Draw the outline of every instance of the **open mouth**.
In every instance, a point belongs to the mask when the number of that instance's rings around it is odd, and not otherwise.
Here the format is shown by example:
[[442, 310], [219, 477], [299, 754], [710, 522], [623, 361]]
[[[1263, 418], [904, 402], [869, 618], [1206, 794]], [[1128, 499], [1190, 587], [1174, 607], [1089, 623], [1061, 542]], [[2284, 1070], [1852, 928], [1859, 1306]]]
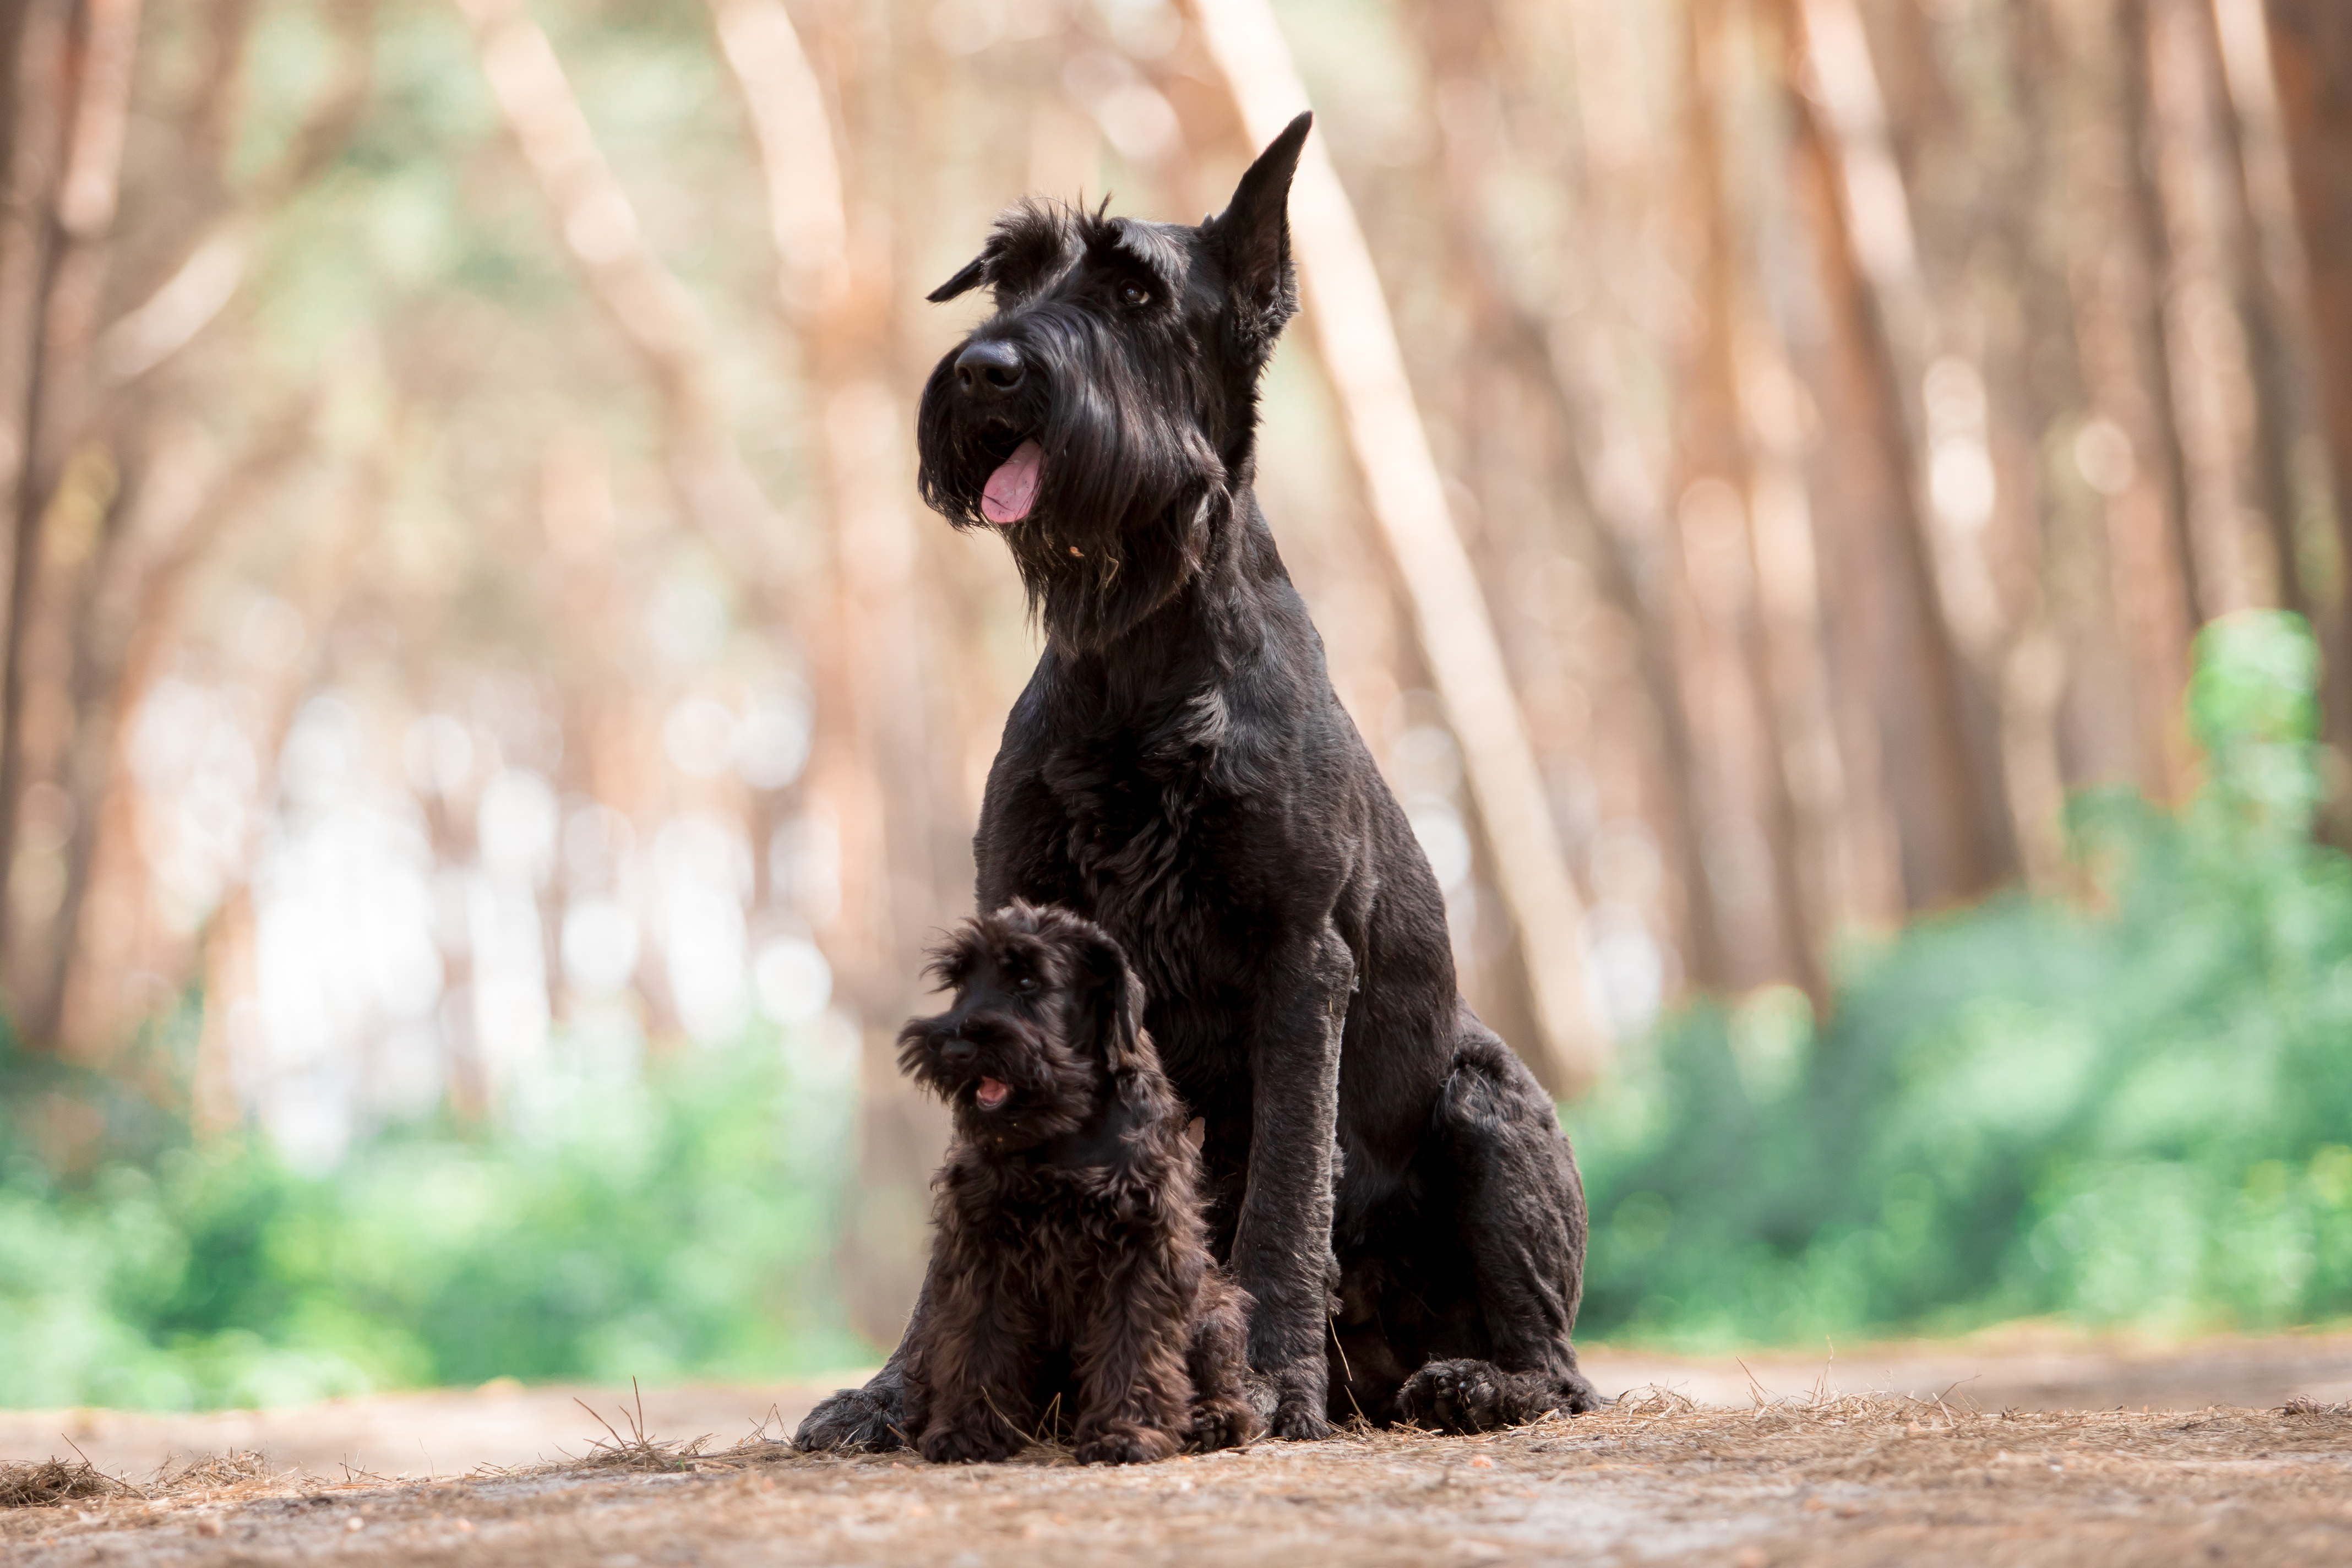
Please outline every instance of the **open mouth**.
[[1014, 524], [1026, 518], [1034, 506], [1042, 478], [1042, 448], [1034, 437], [1022, 440], [991, 474], [983, 488], [981, 510], [988, 521], [1002, 528]]
[[1010, 1094], [1009, 1086], [1002, 1080], [984, 1077], [979, 1082], [975, 1090], [975, 1101], [982, 1110], [994, 1110], [1004, 1104]]

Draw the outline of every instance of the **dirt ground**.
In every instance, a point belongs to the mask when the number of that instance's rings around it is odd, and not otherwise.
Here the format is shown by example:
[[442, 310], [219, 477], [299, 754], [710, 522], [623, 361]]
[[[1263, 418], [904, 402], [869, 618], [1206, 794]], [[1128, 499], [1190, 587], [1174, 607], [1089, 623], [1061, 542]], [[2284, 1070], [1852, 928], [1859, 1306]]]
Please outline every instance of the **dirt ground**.
[[[678, 1389], [644, 1394], [642, 1447], [612, 1391], [491, 1389], [331, 1403], [301, 1410], [158, 1418], [101, 1412], [0, 1413], [0, 1460], [76, 1459], [66, 1439], [146, 1489], [0, 1510], [0, 1561], [14, 1564], [508, 1563], [1036, 1564], [1187, 1562], [1246, 1564], [1546, 1563], [1927, 1564], [2352, 1563], [2352, 1334], [2158, 1346], [2089, 1342], [2027, 1330], [1954, 1344], [1877, 1346], [1815, 1356], [1691, 1361], [1598, 1349], [1586, 1358], [1598, 1382], [1628, 1394], [1614, 1411], [1479, 1438], [1363, 1433], [1120, 1470], [1080, 1468], [1043, 1448], [1008, 1466], [932, 1468], [900, 1457], [807, 1458], [775, 1444], [818, 1390]], [[261, 1451], [155, 1485], [164, 1458]], [[577, 1393], [619, 1429], [610, 1433], [570, 1400]], [[676, 1445], [711, 1433], [698, 1456]]]

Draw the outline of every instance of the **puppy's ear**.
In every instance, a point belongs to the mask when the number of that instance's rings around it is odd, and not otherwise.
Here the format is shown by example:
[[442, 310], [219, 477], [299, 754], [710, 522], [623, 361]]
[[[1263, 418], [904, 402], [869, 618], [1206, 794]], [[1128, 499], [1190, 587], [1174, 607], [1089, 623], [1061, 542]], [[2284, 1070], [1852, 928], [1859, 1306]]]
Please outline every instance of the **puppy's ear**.
[[1099, 931], [1086, 938], [1081, 952], [1085, 1000], [1106, 1065], [1114, 1074], [1139, 1070], [1145, 1064], [1142, 1023], [1145, 997], [1140, 981], [1134, 975], [1118, 943]]
[[988, 252], [984, 251], [968, 263], [947, 281], [926, 296], [929, 302], [939, 303], [950, 301], [966, 293], [984, 281], [990, 258]]
[[1244, 173], [1225, 212], [1205, 226], [1225, 268], [1229, 285], [1243, 327], [1269, 343], [1297, 310], [1297, 291], [1286, 214], [1287, 197], [1313, 116], [1308, 112], [1298, 115]]

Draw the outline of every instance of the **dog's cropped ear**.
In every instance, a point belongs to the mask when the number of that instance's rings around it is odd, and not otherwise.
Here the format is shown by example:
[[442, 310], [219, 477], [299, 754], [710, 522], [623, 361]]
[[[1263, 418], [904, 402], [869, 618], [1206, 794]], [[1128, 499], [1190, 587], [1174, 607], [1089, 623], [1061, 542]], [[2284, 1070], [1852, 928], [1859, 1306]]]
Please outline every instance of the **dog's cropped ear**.
[[939, 303], [950, 301], [966, 293], [985, 280], [990, 257], [989, 252], [984, 251], [968, 263], [947, 281], [926, 296], [929, 302]]
[[1108, 936], [1097, 934], [1086, 939], [1081, 955], [1086, 1002], [1107, 1067], [1115, 1074], [1138, 1070], [1145, 1065], [1141, 1020], [1145, 1001], [1141, 982], [1133, 974], [1122, 951]]
[[1297, 291], [1286, 212], [1287, 198], [1313, 116], [1307, 111], [1295, 118], [1244, 174], [1225, 212], [1206, 226], [1226, 270], [1229, 285], [1246, 328], [1270, 340], [1297, 310]]

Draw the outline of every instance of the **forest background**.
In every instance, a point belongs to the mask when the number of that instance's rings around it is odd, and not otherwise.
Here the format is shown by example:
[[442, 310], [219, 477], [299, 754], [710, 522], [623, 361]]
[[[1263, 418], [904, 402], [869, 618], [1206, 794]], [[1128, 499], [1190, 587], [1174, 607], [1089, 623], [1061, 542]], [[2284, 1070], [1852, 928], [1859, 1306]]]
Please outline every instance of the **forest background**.
[[1444, 881], [1465, 990], [1561, 1098], [1594, 1202], [1585, 1333], [1696, 1345], [1967, 1326], [2028, 1314], [2168, 1331], [2310, 1323], [2352, 1304], [2352, 13], [2326, 0], [8, 0], [0, 5], [0, 1404], [191, 1406], [488, 1378], [772, 1377], [858, 1363], [894, 1338], [917, 1278], [938, 1121], [889, 1068], [925, 942], [969, 907], [971, 826], [999, 725], [1038, 647], [1003, 552], [921, 512], [910, 480], [913, 397], [971, 311], [920, 302], [1024, 192], [1191, 221], [1303, 98], [1319, 115], [1294, 216], [1309, 309], [1269, 372], [1262, 495], [1349, 707]]

